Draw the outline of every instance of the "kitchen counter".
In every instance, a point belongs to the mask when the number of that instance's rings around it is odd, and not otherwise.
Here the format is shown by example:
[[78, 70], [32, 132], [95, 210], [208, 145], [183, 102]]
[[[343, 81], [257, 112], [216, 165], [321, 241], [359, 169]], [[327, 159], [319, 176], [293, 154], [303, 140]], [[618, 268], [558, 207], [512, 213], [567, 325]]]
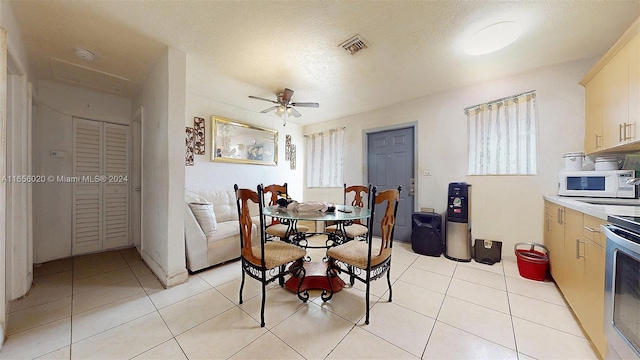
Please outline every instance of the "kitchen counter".
[[[612, 215], [640, 217], [640, 199], [618, 199], [598, 198], [576, 197], [570, 197], [554, 195], [545, 195], [544, 199], [551, 202], [583, 213], [606, 221], [608, 216]], [[588, 202], [605, 202], [608, 204], [591, 204]]]

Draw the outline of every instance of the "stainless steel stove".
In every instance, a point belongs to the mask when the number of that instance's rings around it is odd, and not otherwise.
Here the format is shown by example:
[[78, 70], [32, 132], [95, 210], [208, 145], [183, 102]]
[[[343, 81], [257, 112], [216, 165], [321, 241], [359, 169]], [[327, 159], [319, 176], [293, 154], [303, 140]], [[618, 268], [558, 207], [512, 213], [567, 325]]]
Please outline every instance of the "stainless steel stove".
[[606, 245], [604, 331], [607, 337], [607, 359], [631, 359], [640, 358], [640, 217], [608, 216], [609, 224], [602, 227], [607, 239]]

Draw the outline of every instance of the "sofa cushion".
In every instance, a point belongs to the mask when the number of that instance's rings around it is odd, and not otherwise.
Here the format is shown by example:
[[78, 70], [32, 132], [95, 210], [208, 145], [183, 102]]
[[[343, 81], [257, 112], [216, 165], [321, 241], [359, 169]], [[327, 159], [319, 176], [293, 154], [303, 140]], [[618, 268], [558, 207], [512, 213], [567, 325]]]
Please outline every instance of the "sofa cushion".
[[[187, 189], [185, 192], [185, 200], [190, 199], [202, 199], [202, 201], [192, 200], [187, 202], [212, 202], [215, 215], [218, 223], [229, 221], [238, 221], [238, 216], [235, 192], [232, 190], [223, 190], [197, 189]], [[249, 205], [251, 216], [258, 216], [258, 204], [250, 203]]]
[[195, 217], [200, 226], [207, 237], [211, 236], [217, 229], [217, 223], [215, 214], [213, 210], [213, 204], [209, 203], [189, 203], [189, 206]]
[[[225, 221], [227, 222], [222, 222], [218, 224], [218, 230], [211, 236], [207, 236], [207, 241], [210, 242], [234, 236], [239, 234], [239, 222], [235, 221]], [[238, 247], [240, 246], [238, 243]]]
[[185, 203], [207, 203], [208, 201], [197, 193], [197, 191], [185, 189]]

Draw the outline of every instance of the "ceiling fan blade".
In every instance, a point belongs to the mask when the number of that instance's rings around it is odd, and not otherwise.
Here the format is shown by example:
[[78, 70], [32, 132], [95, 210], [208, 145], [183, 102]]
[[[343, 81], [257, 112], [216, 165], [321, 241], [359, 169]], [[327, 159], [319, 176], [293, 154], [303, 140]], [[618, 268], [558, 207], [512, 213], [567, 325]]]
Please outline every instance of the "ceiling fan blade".
[[276, 104], [278, 104], [278, 102], [274, 100], [264, 98], [255, 96], [249, 96], [249, 98], [261, 100], [269, 102]]
[[291, 114], [295, 117], [296, 117], [296, 118], [301, 116], [301, 114], [293, 108], [289, 107], [288, 110], [291, 110]]
[[294, 92], [293, 90], [286, 88], [285, 88], [283, 93], [283, 97], [282, 97], [284, 102], [287, 103], [290, 101], [292, 96]]
[[271, 107], [260, 112], [261, 113], [266, 113], [273, 110], [278, 108], [280, 106], [275, 106]]
[[292, 103], [289, 105], [294, 106], [303, 107], [318, 108], [319, 106], [319, 104], [318, 103], [306, 102], [295, 102], [297, 103]]

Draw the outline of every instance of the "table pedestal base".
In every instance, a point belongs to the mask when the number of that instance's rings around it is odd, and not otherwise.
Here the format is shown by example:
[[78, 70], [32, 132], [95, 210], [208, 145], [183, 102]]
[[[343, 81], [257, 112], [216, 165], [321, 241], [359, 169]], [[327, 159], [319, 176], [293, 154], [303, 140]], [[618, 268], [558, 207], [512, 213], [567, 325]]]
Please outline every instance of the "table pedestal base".
[[[323, 262], [305, 262], [304, 267], [306, 271], [306, 275], [301, 286], [300, 291], [315, 289], [331, 291], [330, 280], [334, 293], [343, 289], [345, 285], [344, 281], [339, 276], [328, 278], [326, 273], [327, 269], [327, 264]], [[285, 287], [294, 293], [298, 291], [298, 284], [300, 283], [300, 279], [292, 275], [285, 283]]]

